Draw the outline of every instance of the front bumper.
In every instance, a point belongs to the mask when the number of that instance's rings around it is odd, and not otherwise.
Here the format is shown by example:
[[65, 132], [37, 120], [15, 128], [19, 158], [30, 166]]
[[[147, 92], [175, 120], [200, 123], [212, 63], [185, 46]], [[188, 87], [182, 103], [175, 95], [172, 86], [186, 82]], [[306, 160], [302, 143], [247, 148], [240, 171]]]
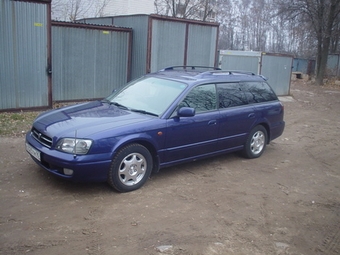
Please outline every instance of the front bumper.
[[[32, 137], [31, 132], [26, 133], [26, 144], [28, 144], [28, 149], [26, 145], [26, 150], [37, 164], [52, 174], [62, 178], [78, 182], [99, 182], [106, 181], [110, 167], [112, 156], [110, 153], [100, 154], [73, 155], [48, 148], [41, 144]], [[70, 175], [65, 173], [65, 169], [71, 170], [74, 172]]]

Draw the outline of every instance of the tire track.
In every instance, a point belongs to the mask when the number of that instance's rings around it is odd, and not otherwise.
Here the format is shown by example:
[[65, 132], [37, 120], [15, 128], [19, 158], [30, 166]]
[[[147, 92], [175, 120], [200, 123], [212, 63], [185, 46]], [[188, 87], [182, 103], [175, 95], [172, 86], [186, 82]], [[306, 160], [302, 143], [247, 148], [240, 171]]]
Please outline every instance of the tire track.
[[335, 224], [328, 227], [328, 230], [325, 238], [319, 248], [320, 248], [319, 253], [317, 254], [322, 255], [326, 254], [329, 255], [336, 255], [340, 254], [340, 206], [337, 206], [336, 208], [334, 217], [332, 217], [331, 222], [335, 222]]

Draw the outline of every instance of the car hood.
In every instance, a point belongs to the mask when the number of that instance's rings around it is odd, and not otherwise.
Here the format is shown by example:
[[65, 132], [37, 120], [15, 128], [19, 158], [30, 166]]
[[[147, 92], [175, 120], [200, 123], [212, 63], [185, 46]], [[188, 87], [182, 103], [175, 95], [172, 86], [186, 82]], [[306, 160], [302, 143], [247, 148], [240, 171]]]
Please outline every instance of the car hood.
[[40, 131], [52, 137], [73, 137], [75, 136], [84, 138], [109, 129], [115, 129], [123, 131], [127, 125], [131, 125], [151, 120], [156, 118], [148, 115], [140, 114], [121, 109], [108, 103], [99, 101], [92, 102], [66, 107], [46, 112], [38, 116], [34, 123], [34, 127]]

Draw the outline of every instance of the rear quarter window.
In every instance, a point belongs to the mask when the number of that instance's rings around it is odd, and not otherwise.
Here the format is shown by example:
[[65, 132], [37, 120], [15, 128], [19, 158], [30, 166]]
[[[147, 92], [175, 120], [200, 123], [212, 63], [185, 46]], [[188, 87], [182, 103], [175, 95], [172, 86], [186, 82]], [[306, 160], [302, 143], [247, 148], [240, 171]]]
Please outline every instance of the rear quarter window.
[[247, 98], [246, 97], [239, 84], [237, 83], [225, 83], [221, 84], [217, 84], [218, 97], [219, 101], [219, 108], [221, 109], [231, 107], [239, 106], [243, 105], [248, 104]]
[[277, 100], [277, 96], [276, 95], [269, 85], [265, 82], [242, 82], [240, 85], [242, 90], [245, 94], [249, 103], [258, 103], [272, 101]]

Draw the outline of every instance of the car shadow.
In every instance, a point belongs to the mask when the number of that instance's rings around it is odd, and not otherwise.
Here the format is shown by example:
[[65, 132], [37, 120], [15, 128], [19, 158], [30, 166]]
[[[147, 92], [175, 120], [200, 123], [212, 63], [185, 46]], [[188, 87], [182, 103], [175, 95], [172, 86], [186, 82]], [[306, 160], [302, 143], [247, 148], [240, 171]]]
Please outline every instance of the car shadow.
[[[239, 153], [229, 153], [231, 154], [226, 154], [181, 164], [170, 167], [163, 168], [157, 173], [152, 173], [149, 180], [145, 184], [146, 188], [152, 188], [147, 184], [150, 182], [157, 186], [157, 182], [165, 182], [170, 183], [179, 177], [180, 178], [186, 178], [186, 175], [193, 176], [203, 176], [207, 174], [207, 169], [212, 170], [215, 168], [219, 168], [220, 165], [224, 165], [239, 161], [243, 159]], [[52, 174], [39, 167], [34, 165], [31, 175], [35, 175], [34, 178], [38, 186], [43, 187], [44, 192], [56, 194], [54, 193], [59, 192], [63, 194], [80, 194], [85, 196], [109, 193], [121, 194], [107, 184], [106, 182], [76, 182], [63, 179]]]

